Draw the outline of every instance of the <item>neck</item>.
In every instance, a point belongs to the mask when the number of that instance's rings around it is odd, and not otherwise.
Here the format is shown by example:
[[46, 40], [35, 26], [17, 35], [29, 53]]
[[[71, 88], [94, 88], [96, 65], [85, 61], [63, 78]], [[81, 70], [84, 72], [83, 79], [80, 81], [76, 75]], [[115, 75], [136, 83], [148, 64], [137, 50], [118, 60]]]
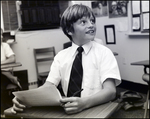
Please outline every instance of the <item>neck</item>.
[[73, 40], [74, 43], [79, 46], [82, 46], [87, 43], [91, 41], [81, 42], [76, 41], [78, 40]]

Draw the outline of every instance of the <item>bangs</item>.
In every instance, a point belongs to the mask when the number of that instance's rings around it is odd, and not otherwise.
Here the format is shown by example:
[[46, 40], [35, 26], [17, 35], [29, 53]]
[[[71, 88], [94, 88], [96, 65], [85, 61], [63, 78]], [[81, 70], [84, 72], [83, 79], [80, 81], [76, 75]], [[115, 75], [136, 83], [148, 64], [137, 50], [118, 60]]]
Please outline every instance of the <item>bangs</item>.
[[77, 20], [83, 18], [81, 17], [86, 17], [91, 18], [89, 17], [94, 17], [94, 15], [90, 8], [89, 8], [85, 6], [80, 5], [80, 7], [79, 5], [77, 9], [73, 9], [72, 13], [73, 12], [72, 16], [73, 14], [72, 19], [71, 21], [76, 22]]
[[88, 18], [93, 17], [95, 21], [95, 17], [92, 11], [89, 7], [82, 5], [75, 5], [69, 10], [70, 14], [68, 14], [67, 19], [68, 22], [73, 23], [77, 21], [77, 20], [82, 18], [83, 17], [90, 17]]

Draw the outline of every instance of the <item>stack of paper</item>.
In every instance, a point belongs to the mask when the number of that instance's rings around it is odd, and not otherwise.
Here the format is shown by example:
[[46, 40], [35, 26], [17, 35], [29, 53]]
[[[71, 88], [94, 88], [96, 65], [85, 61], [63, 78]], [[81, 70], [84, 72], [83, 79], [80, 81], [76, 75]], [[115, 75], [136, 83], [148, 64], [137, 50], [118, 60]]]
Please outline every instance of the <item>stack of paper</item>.
[[60, 104], [60, 99], [62, 98], [58, 90], [55, 85], [50, 85], [52, 86], [45, 86], [47, 87], [42, 86], [38, 88], [34, 89], [27, 90], [25, 91], [21, 91], [13, 92], [14, 95], [19, 99], [21, 104], [23, 104], [27, 106], [59, 106]]

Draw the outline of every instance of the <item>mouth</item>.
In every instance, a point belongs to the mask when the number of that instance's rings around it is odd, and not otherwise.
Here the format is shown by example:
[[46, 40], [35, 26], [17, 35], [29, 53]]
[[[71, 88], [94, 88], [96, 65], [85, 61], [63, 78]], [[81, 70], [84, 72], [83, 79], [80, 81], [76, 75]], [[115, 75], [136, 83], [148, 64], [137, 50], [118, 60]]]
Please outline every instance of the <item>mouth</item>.
[[91, 34], [95, 33], [95, 30], [90, 30], [85, 33], [87, 34]]

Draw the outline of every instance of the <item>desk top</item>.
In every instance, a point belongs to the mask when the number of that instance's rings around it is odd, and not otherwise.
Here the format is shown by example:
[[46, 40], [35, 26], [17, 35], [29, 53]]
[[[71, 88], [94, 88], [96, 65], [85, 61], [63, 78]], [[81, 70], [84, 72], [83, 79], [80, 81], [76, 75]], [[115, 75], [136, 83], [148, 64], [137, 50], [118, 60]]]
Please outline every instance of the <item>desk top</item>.
[[149, 60], [142, 60], [144, 61], [134, 62], [130, 64], [132, 65], [138, 65], [149, 66]]
[[7, 117], [16, 117], [33, 118], [107, 118], [117, 110], [119, 106], [119, 103], [113, 102], [110, 102], [97, 106], [87, 109], [81, 112], [76, 114], [72, 114], [70, 115], [66, 114], [63, 108], [61, 107], [49, 107], [51, 106], [43, 107], [35, 107], [27, 108], [23, 111], [25, 112], [20, 112], [16, 114], [12, 114], [11, 112], [11, 108], [6, 109], [4, 112], [4, 113], [6, 116]]
[[15, 67], [22, 66], [22, 64], [18, 62], [14, 62], [16, 63], [10, 63], [1, 65], [1, 69], [10, 68]]

